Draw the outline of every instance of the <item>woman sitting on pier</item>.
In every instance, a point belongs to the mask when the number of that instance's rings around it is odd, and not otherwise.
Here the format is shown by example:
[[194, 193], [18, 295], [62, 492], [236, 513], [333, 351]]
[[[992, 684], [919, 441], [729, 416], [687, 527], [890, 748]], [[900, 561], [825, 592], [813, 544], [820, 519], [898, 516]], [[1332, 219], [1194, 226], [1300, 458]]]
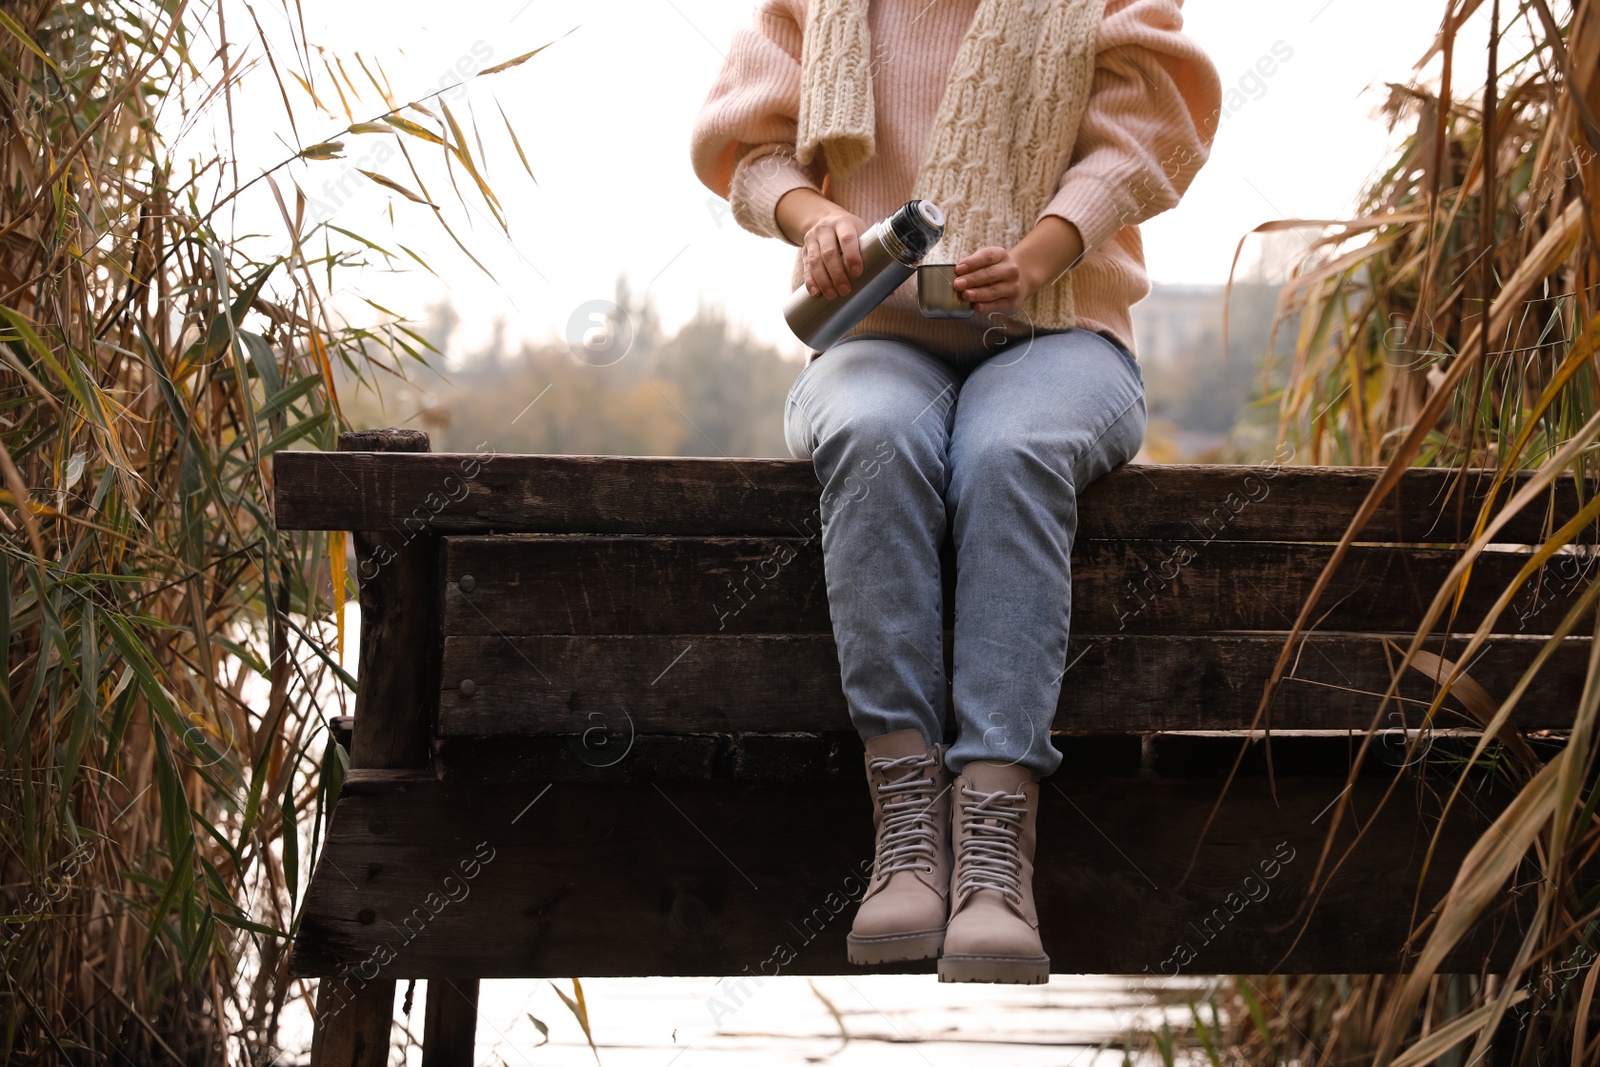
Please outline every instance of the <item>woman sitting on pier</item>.
[[[932, 199], [948, 219], [943, 245], [974, 318], [923, 319], [906, 285], [802, 370], [786, 402], [786, 438], [794, 455], [813, 459], [822, 487], [822, 540], [830, 608], [851, 719], [864, 740], [878, 836], [874, 874], [848, 939], [854, 963], [935, 958], [941, 981], [1044, 982], [1049, 972], [1031, 891], [1039, 780], [1062, 760], [1049, 738], [1066, 664], [1077, 493], [1140, 450], [1147, 420], [1129, 310], [1149, 289], [1137, 223], [1174, 206], [1207, 156], [1221, 105], [1217, 75], [1203, 52], [1184, 35], [1176, 0], [768, 0], [734, 42], [693, 133], [693, 166], [745, 228], [798, 246], [794, 283], [830, 299], [847, 294], [862, 268], [858, 236], [911, 198]], [[948, 532], [956, 553], [952, 695], [958, 734], [947, 748], [940, 546]]]

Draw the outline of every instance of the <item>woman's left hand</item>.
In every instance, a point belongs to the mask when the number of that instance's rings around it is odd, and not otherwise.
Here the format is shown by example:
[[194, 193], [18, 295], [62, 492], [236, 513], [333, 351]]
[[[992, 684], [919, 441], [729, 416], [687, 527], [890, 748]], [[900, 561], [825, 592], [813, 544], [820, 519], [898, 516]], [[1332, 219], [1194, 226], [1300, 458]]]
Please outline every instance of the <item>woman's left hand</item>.
[[1012, 314], [1025, 300], [1057, 279], [1080, 259], [1085, 249], [1078, 227], [1061, 216], [1050, 214], [1044, 216], [1011, 250], [998, 246], [983, 247], [956, 264], [954, 285], [959, 295], [973, 304], [975, 311]]
[[1014, 312], [1033, 291], [1011, 250], [1000, 246], [991, 246], [980, 249], [958, 262], [954, 269], [954, 288], [961, 297], [971, 303], [977, 312], [996, 312], [1008, 314]]

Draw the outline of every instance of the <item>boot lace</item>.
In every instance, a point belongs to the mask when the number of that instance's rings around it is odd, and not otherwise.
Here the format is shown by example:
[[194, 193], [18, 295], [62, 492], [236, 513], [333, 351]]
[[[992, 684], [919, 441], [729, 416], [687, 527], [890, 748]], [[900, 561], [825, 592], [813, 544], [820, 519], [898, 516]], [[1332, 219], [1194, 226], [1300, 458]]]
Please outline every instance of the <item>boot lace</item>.
[[1026, 795], [1020, 792], [1014, 794], [1001, 791], [986, 793], [963, 785], [959, 816], [964, 835], [956, 889], [958, 895], [977, 889], [991, 889], [1002, 893], [1014, 903], [1020, 904], [1022, 899], [1020, 879], [1021, 857], [1019, 846], [1021, 825], [1025, 816]]
[[877, 791], [884, 799], [877, 875], [882, 878], [903, 870], [934, 871], [938, 830], [931, 812], [937, 797], [935, 791], [936, 781], [928, 772], [938, 761], [925, 753], [896, 758], [876, 758], [871, 763], [871, 770], [888, 775], [903, 771], [899, 776], [877, 786]]

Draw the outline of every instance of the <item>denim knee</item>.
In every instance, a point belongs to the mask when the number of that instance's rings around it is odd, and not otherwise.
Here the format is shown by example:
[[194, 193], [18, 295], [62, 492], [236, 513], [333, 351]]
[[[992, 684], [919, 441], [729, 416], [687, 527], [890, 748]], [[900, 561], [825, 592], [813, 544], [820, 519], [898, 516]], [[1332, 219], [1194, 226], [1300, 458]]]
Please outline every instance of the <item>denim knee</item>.
[[953, 443], [950, 452], [950, 487], [947, 500], [953, 511], [975, 510], [992, 522], [997, 516], [995, 508], [1003, 509], [1009, 521], [1018, 521], [1043, 509], [1056, 514], [1075, 509], [1076, 489], [1072, 475], [1075, 465], [1048, 442], [1024, 434], [986, 433], [975, 436], [969, 434]]

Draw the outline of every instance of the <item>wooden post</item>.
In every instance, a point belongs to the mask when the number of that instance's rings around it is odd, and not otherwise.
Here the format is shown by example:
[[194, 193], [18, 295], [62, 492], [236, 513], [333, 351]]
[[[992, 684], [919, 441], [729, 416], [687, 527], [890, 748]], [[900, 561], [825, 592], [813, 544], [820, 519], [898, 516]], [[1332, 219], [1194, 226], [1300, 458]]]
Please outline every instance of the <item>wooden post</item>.
[[427, 984], [422, 1067], [472, 1067], [475, 1060], [475, 1038], [479, 984], [477, 979], [429, 978]]
[[[442, 643], [440, 615], [442, 592], [439, 539], [422, 526], [428, 511], [421, 499], [411, 502], [419, 517], [414, 523], [402, 519], [390, 530], [353, 532], [362, 621], [360, 667], [350, 763], [352, 767], [398, 769], [428, 766], [430, 759], [430, 743], [439, 694], [438, 667]], [[429, 435], [419, 431], [390, 429], [341, 433], [339, 451], [429, 452]]]
[[380, 978], [364, 985], [351, 1002], [341, 1002], [335, 992], [333, 978], [324, 978], [319, 987], [311, 1059], [313, 1067], [387, 1067], [397, 981]]
[[[439, 691], [438, 672], [442, 643], [440, 616], [441, 585], [439, 540], [420, 523], [402, 523], [386, 531], [352, 531], [361, 611], [360, 663], [350, 754], [351, 768], [400, 769], [427, 767]], [[318, 996], [318, 1024], [312, 1048], [312, 1067], [386, 1067], [394, 1013], [395, 979], [380, 976], [357, 989], [352, 1002], [335, 1003], [332, 976], [324, 978]], [[393, 452], [429, 452], [429, 435], [419, 431], [390, 429], [341, 433], [338, 451]]]

